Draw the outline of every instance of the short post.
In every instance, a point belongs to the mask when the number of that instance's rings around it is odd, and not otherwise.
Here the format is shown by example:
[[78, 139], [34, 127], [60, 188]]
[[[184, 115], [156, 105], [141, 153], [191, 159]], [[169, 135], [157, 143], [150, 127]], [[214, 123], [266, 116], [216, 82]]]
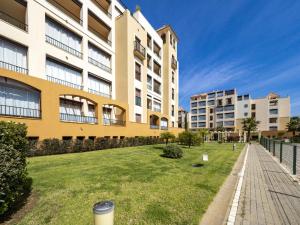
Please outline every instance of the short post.
[[275, 141], [273, 141], [273, 156], [275, 156]]
[[297, 153], [297, 146], [295, 146], [297, 145], [293, 146], [293, 175], [296, 175], [296, 167]]
[[236, 144], [234, 142], [233, 147], [233, 151], [237, 150], [236, 149]]
[[280, 145], [280, 163], [282, 163], [282, 155], [283, 147], [283, 143], [281, 140]]
[[96, 203], [93, 207], [94, 219], [94, 225], [113, 225], [114, 223], [114, 203], [111, 201], [102, 201], [104, 202], [100, 202]]

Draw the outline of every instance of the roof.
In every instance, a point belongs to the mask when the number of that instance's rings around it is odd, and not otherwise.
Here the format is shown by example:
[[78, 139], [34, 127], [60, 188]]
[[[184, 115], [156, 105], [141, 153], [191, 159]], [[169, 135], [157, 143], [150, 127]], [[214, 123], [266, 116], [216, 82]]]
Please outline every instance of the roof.
[[157, 32], [161, 31], [165, 29], [168, 29], [169, 28], [171, 32], [175, 35], [176, 38], [179, 42], [179, 39], [176, 33], [172, 27], [170, 26], [172, 25], [165, 25], [161, 27], [162, 28], [157, 29]]

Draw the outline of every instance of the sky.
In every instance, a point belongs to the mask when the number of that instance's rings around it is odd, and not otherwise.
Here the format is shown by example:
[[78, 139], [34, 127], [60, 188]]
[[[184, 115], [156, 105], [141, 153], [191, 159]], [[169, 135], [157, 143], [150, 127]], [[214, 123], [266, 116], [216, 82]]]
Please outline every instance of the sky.
[[174, 0], [122, 0], [133, 13], [137, 4], [140, 6], [142, 12], [155, 29], [165, 24], [170, 24], [178, 35], [179, 39], [178, 51], [179, 63], [179, 104], [189, 111], [189, 102], [190, 96], [198, 93], [216, 90], [236, 88], [239, 94], [249, 93], [253, 98], [266, 96], [270, 92], [275, 92], [283, 96], [291, 96], [291, 112], [293, 116], [300, 115], [300, 0], [294, 0], [188, 0], [184, 1]]

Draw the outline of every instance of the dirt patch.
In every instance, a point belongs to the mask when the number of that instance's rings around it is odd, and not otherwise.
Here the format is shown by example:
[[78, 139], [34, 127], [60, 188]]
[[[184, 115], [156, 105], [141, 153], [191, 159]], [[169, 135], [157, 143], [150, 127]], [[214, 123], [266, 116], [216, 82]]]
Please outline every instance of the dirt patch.
[[7, 215], [6, 214], [4, 218], [1, 217], [0, 220], [0, 225], [12, 225], [18, 223], [26, 214], [30, 212], [37, 203], [38, 199], [38, 194], [35, 192], [31, 192], [29, 195], [25, 196], [23, 200], [17, 205], [15, 210], [14, 212]]

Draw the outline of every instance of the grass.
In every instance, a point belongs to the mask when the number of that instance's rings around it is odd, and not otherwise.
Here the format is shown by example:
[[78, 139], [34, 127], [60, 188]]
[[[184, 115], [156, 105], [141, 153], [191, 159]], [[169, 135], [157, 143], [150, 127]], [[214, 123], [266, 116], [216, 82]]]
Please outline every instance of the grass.
[[[237, 144], [238, 151], [232, 152], [232, 144], [221, 144], [213, 143], [190, 148], [183, 148], [184, 156], [180, 159], [171, 159], [160, 157], [162, 152], [161, 145], [126, 148], [82, 153], [30, 158], [28, 168], [29, 174], [33, 179], [33, 189], [38, 195], [37, 205], [18, 223], [19, 225], [36, 224], [66, 224], [70, 225], [93, 224], [92, 205], [98, 201], [110, 199], [116, 203], [115, 216], [115, 225], [142, 225], [146, 224], [153, 225], [180, 225], [197, 224], [228, 174], [244, 145]], [[200, 158], [205, 151], [209, 156], [209, 162], [200, 168], [193, 168], [192, 164], [201, 162]]]

